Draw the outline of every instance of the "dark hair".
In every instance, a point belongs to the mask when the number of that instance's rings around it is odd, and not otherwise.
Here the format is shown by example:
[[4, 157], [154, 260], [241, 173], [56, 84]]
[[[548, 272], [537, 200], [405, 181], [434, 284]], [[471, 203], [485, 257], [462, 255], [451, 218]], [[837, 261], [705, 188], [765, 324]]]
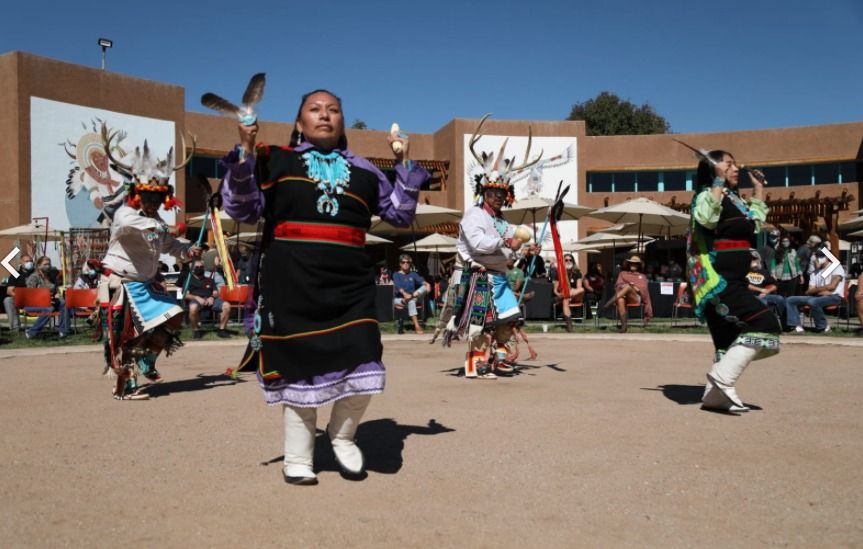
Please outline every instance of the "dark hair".
[[[342, 108], [342, 101], [340, 97], [326, 89], [317, 89], [303, 95], [297, 113], [295, 120], [295, 124], [291, 134], [289, 146], [294, 147], [300, 145], [300, 133], [296, 126], [296, 121], [299, 121], [303, 107], [309, 98], [313, 95], [319, 93], [326, 93], [336, 100], [341, 110]], [[343, 132], [336, 147], [343, 150], [347, 149], [347, 140]]]
[[[698, 164], [696, 176], [696, 185], [695, 183], [696, 192], [700, 191], [705, 187], [709, 188], [712, 184], [715, 177], [715, 171], [713, 166], [705, 159], [701, 159]], [[732, 154], [723, 150], [713, 150], [708, 153], [708, 157], [717, 162], [721, 162], [725, 155], [731, 156], [733, 158]]]

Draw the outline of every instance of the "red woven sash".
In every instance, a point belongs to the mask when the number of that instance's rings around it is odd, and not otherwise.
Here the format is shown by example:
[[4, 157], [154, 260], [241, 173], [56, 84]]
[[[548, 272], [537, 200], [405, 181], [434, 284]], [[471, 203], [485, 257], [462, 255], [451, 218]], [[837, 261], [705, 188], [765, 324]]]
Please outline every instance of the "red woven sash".
[[274, 232], [275, 238], [299, 241], [305, 241], [322, 242], [361, 247], [365, 246], [365, 230], [342, 225], [328, 224], [311, 224], [291, 222], [281, 222], [276, 225]]
[[749, 250], [751, 247], [750, 242], [745, 240], [715, 240], [714, 245], [715, 249], [724, 251], [742, 249]]

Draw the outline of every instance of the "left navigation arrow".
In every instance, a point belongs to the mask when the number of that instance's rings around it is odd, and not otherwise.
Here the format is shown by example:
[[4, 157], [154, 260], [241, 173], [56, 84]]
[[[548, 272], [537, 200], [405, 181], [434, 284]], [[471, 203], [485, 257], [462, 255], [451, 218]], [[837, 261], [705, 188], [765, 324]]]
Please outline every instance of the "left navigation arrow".
[[16, 247], [4, 257], [0, 263], [10, 274], [14, 278], [18, 278], [20, 274], [10, 263], [11, 260], [17, 256], [19, 252], [19, 248]]

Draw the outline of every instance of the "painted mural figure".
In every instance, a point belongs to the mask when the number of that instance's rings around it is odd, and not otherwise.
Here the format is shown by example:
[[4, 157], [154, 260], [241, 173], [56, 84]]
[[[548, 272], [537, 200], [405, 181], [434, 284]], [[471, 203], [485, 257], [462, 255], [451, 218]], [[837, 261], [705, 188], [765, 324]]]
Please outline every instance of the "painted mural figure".
[[[121, 177], [116, 179], [98, 129], [104, 122], [98, 118], [91, 121], [92, 129], [82, 124], [86, 133], [80, 136], [75, 144], [68, 140], [62, 144], [66, 153], [72, 160], [73, 165], [68, 174], [66, 182], [67, 211], [71, 227], [110, 227], [115, 213], [123, 204], [127, 190]], [[127, 137], [126, 132], [117, 131], [115, 141], [110, 144], [112, 157], [123, 159], [127, 153], [120, 143]], [[91, 203], [94, 210], [92, 214], [79, 208], [71, 208], [69, 202], [74, 201], [81, 193], [85, 194]]]

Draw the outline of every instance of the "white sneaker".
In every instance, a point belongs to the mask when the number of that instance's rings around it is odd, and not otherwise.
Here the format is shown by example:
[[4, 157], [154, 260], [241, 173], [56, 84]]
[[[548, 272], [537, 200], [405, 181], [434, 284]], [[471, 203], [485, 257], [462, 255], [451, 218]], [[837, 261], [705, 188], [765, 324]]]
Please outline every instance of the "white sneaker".
[[825, 326], [825, 328], [820, 332], [823, 333], [827, 333], [831, 331], [831, 328], [829, 324]]
[[796, 334], [797, 333], [804, 333], [805, 331], [803, 327], [801, 326], [796, 326], [794, 330]]

